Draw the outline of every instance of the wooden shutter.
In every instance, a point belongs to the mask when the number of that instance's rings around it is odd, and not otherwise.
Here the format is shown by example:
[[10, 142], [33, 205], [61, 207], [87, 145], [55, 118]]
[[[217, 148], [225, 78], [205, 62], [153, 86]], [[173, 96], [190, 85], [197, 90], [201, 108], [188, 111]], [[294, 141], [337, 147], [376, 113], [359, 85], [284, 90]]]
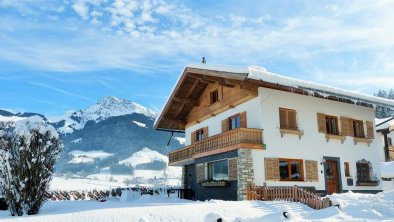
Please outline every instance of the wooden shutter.
[[192, 143], [196, 142], [196, 131], [193, 131], [191, 134], [191, 143], [194, 144]]
[[326, 126], [325, 114], [319, 113], [317, 113], [317, 119], [318, 127], [318, 131], [321, 133], [327, 133]]
[[374, 133], [373, 122], [369, 121], [366, 121], [367, 133], [367, 137], [373, 139], [374, 137]]
[[318, 174], [318, 162], [313, 160], [305, 160], [305, 164], [306, 172], [305, 181], [319, 181]]
[[345, 136], [353, 136], [352, 121], [351, 119], [343, 116], [340, 117], [341, 127], [341, 134]]
[[229, 124], [228, 119], [223, 119], [225, 120], [222, 120], [221, 124], [222, 128], [222, 132], [225, 132], [229, 130]]
[[205, 180], [205, 169], [204, 164], [196, 164], [196, 179], [197, 183], [201, 182], [201, 181]]
[[279, 110], [280, 124], [280, 128], [285, 129], [283, 128], [287, 128], [286, 113], [286, 111], [285, 110], [280, 108]]
[[288, 125], [289, 129], [297, 129], [296, 120], [296, 111], [294, 110], [289, 110], [287, 111], [288, 117]]
[[218, 88], [218, 100], [222, 100], [223, 98], [223, 88], [224, 87], [220, 86]]
[[204, 139], [208, 138], [209, 137], [208, 132], [208, 127], [204, 127], [203, 129]]
[[228, 160], [229, 164], [229, 180], [237, 180], [237, 159], [235, 158], [233, 158]]
[[266, 180], [278, 180], [280, 179], [279, 172], [279, 159], [275, 158], [265, 158], [265, 176]]
[[240, 116], [240, 127], [243, 128], [247, 128], [247, 119], [246, 112], [246, 111], [239, 114]]

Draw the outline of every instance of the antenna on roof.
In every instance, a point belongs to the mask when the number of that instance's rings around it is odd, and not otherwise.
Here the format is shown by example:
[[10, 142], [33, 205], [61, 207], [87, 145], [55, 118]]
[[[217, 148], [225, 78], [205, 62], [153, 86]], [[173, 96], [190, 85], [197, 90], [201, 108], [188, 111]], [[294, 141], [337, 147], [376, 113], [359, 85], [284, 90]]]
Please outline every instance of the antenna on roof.
[[206, 60], [204, 56], [202, 59], [202, 63], [205, 64], [206, 64]]

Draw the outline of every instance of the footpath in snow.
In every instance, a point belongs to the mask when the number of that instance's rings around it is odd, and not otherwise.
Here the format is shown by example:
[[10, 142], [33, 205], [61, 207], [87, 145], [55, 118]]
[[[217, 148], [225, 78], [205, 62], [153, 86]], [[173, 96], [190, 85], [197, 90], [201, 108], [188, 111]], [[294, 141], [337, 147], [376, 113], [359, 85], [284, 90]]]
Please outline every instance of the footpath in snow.
[[[136, 222], [175, 221], [179, 222], [183, 221], [188, 222], [216, 221], [220, 217], [227, 221], [241, 222], [248, 221], [252, 222], [265, 221], [394, 221], [394, 191], [388, 191], [376, 195], [370, 194], [361, 194], [353, 193], [335, 194], [330, 196], [334, 204], [340, 204], [339, 208], [335, 206], [321, 210], [315, 210], [299, 203], [293, 203], [281, 201], [266, 202], [260, 201], [226, 201], [212, 200], [203, 202], [197, 201], [180, 200], [172, 197], [168, 199], [165, 195], [161, 196], [140, 196], [132, 192], [125, 192], [123, 196], [119, 199], [110, 199], [105, 202], [100, 202], [92, 200], [76, 201], [49, 201], [45, 203], [39, 215], [32, 216], [12, 217], [8, 211], [0, 211], [0, 221], [5, 222], [9, 221], [44, 222], [54, 221], [59, 222], [84, 222], [88, 221], [103, 222], [116, 221], [123, 222], [129, 221]], [[283, 216], [284, 211], [288, 212], [289, 219]]]

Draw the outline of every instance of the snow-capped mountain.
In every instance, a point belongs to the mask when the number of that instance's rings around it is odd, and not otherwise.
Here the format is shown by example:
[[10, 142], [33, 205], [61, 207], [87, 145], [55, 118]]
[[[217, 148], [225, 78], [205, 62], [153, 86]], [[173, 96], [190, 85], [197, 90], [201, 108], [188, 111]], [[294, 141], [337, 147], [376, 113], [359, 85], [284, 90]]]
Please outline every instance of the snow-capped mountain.
[[141, 114], [153, 119], [156, 117], [156, 112], [145, 107], [141, 105], [130, 101], [125, 99], [121, 99], [116, 97], [108, 96], [101, 99], [95, 104], [85, 109], [75, 111], [71, 111], [67, 112], [63, 115], [58, 117], [52, 117], [48, 118], [49, 122], [55, 125], [59, 132], [59, 133], [66, 134], [82, 129], [88, 121], [100, 122], [107, 119], [111, 117], [121, 116], [129, 114], [136, 113]]
[[[175, 135], [169, 147], [165, 146], [170, 138], [170, 133], [160, 131], [156, 131], [153, 127], [154, 120], [156, 116], [155, 112], [143, 106], [133, 102], [111, 96], [108, 96], [101, 99], [96, 103], [86, 108], [74, 111], [68, 112], [61, 116], [47, 118], [41, 114], [31, 113], [19, 113], [15, 114], [4, 110], [0, 110], [0, 121], [15, 121], [23, 119], [29, 116], [38, 115], [55, 127], [63, 141], [64, 147], [62, 154], [57, 164], [57, 171], [61, 173], [75, 173], [79, 172], [90, 173], [97, 173], [98, 169], [107, 168], [113, 173], [131, 172], [130, 167], [135, 166], [145, 169], [158, 169], [167, 164], [163, 155], [167, 155], [169, 151], [183, 146], [183, 135]], [[141, 158], [141, 152], [147, 156], [153, 156], [150, 158]], [[106, 154], [104, 159], [96, 154]], [[146, 152], [148, 147], [150, 152]], [[161, 155], [162, 159], [157, 157]]]

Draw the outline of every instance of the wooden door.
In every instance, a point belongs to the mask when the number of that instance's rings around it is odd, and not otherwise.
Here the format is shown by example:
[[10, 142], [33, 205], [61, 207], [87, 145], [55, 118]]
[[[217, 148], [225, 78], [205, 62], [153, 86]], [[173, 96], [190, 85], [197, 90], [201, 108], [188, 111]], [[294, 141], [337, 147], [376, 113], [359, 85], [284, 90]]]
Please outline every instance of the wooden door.
[[327, 187], [326, 186], [327, 192], [327, 194], [339, 193], [339, 179], [338, 174], [337, 161], [333, 160], [327, 160], [325, 166], [325, 176]]

